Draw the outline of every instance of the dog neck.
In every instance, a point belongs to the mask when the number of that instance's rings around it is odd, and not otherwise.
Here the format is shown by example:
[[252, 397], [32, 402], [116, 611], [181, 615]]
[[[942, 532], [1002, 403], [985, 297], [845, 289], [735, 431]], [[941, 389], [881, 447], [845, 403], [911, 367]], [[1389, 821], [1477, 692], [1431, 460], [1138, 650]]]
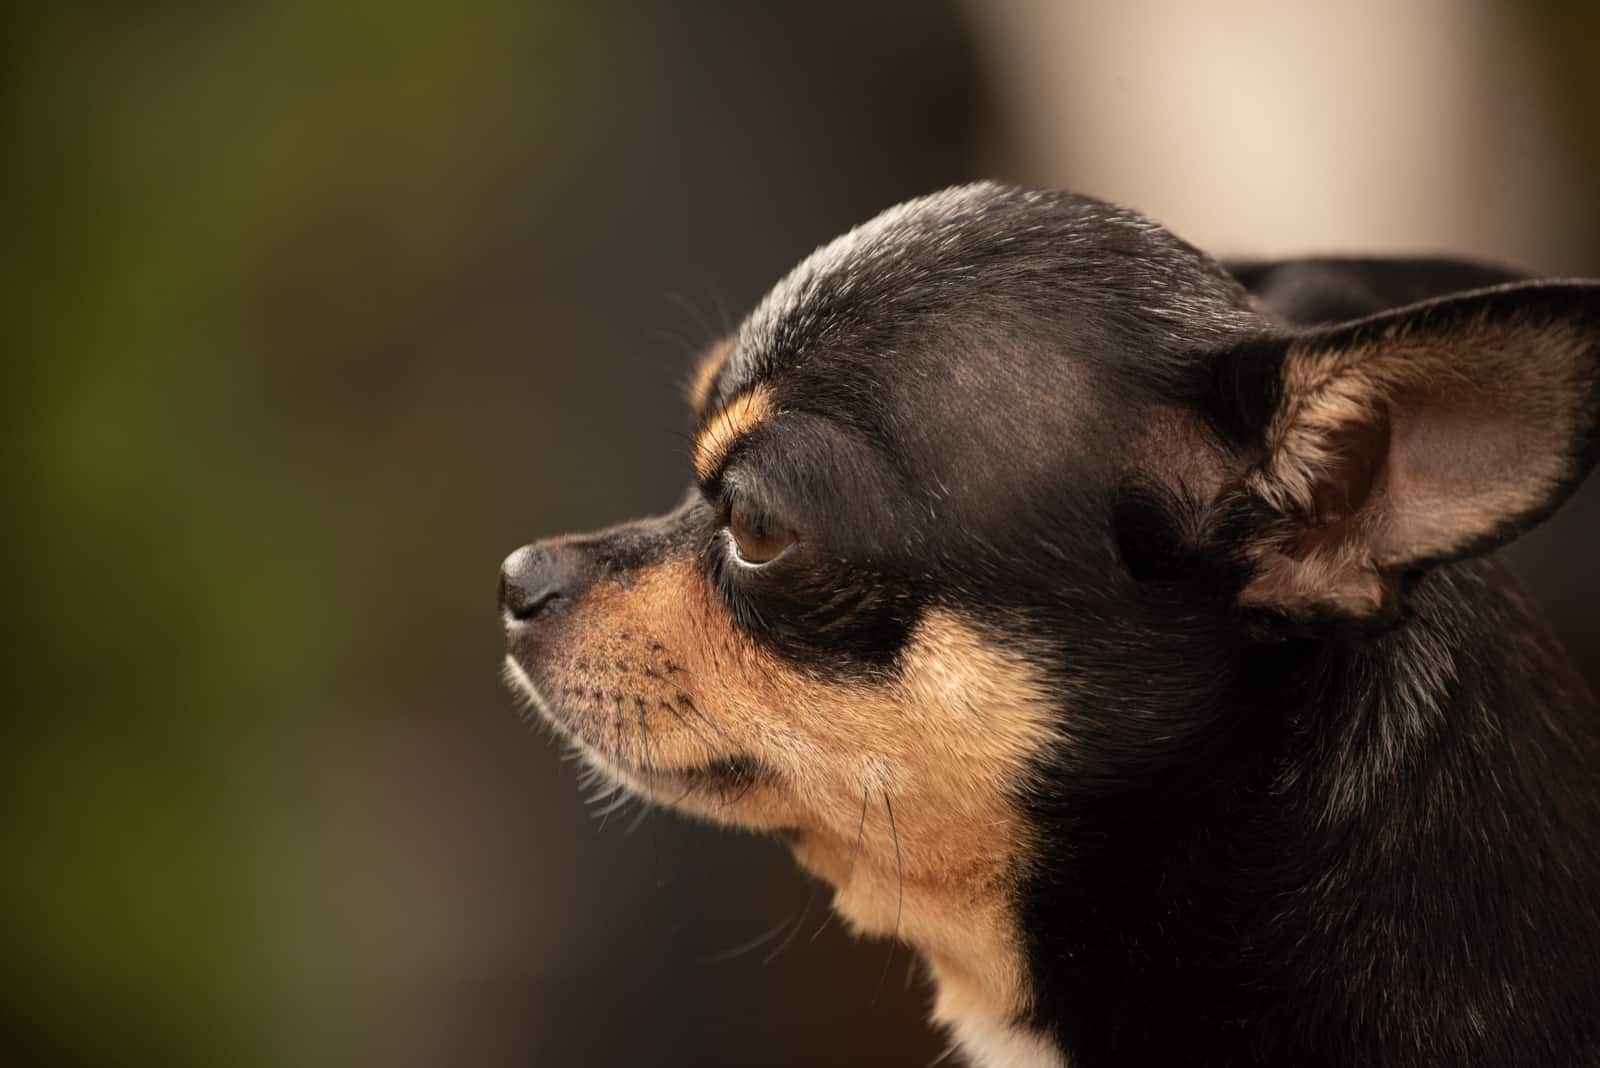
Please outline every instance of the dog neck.
[[[1572, 887], [1600, 882], [1594, 849], [1561, 828], [1596, 825], [1583, 752], [1600, 750], [1600, 720], [1585, 689], [1495, 563], [1442, 568], [1414, 592], [1415, 617], [1386, 634], [1284, 648], [1268, 693], [1244, 688], [1224, 739], [1188, 775], [1110, 804], [1066, 804], [1061, 840], [1076, 843], [1069, 864], [1043, 866], [1024, 890], [1022, 915], [1040, 1029], [1058, 1037], [1074, 1063], [1183, 1061], [1203, 1049], [1219, 1063], [1251, 1060], [1251, 1050], [1272, 1049], [1283, 1063], [1314, 1065], [1361, 1062], [1436, 1063], [1392, 1053], [1454, 1043], [1452, 1063], [1519, 1060], [1508, 1044], [1535, 1014], [1559, 1037], [1585, 1015], [1600, 932], [1576, 930], [1569, 944], [1546, 945], [1527, 931], [1556, 931], [1587, 911], [1571, 902]], [[1475, 1026], [1445, 1029], [1424, 1021], [1473, 1020]], [[1211, 759], [1218, 752], [1250, 754], [1227, 766]], [[1485, 979], [1477, 953], [1494, 960], [1494, 975]], [[1371, 1005], [1373, 985], [1386, 991], [1380, 1010]], [[1571, 813], [1571, 823], [1551, 825], [1551, 812]]]
[[[857, 934], [896, 938], [913, 947], [926, 967], [936, 992], [932, 1014], [974, 1065], [1023, 1068], [1059, 1068], [1065, 1064], [1055, 1044], [1029, 1026], [1033, 998], [1015, 908], [1015, 847], [998, 836], [991, 850], [974, 853], [969, 839], [960, 843], [965, 862], [928, 867], [916, 861], [904, 867], [883, 850], [863, 850], [859, 844], [821, 835], [798, 836], [792, 843], [797, 860], [805, 869], [835, 888], [834, 909]], [[936, 820], [924, 826], [910, 825], [907, 837], [918, 846], [916, 853], [948, 858], [959, 852], [941, 839]]]

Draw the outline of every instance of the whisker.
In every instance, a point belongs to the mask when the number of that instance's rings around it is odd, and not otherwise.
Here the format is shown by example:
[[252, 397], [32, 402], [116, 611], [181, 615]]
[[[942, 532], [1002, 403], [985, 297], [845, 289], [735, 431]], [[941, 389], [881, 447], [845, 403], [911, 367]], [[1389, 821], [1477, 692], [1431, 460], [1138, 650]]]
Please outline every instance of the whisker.
[[619, 789], [618, 792], [621, 796], [611, 802], [597, 812], [592, 814], [592, 818], [601, 819], [601, 829], [603, 829], [605, 818], [623, 808], [636, 799], [633, 795]]
[[636, 816], [627, 827], [623, 831], [624, 836], [631, 836], [639, 827], [651, 813], [651, 809], [650, 805], [641, 799], [639, 803], [639, 810]]
[[698, 307], [686, 296], [680, 292], [674, 291], [667, 291], [663, 297], [686, 312], [692, 319], [693, 323], [707, 340], [704, 344], [709, 344], [717, 335], [714, 327]]
[[[721, 689], [726, 687], [721, 675], [720, 666], [713, 655], [713, 666], [716, 670], [715, 677], [710, 677], [678, 664], [669, 661], [671, 674], [681, 674], [697, 682]], [[654, 677], [667, 681], [665, 677], [660, 672], [656, 672]], [[680, 691], [682, 687], [677, 687]]]
[[736, 754], [742, 751], [740, 747], [724, 732], [713, 722], [702, 713], [698, 709], [691, 697], [686, 693], [679, 691], [678, 696], [679, 702], [685, 706], [690, 712], [704, 723], [728, 744], [729, 748]]
[[[856, 862], [859, 855], [863, 839], [868, 800], [869, 787], [864, 784], [862, 806], [858, 826], [858, 834], [848, 863], [846, 875], [840, 886], [841, 890], [848, 886], [851, 880]], [[827, 926], [832, 917], [831, 911], [824, 916], [822, 922], [811, 936], [811, 940], [815, 940]]]
[[858, 833], [847, 868], [844, 885], [848, 885], [853, 877], [853, 872], [860, 854], [864, 838], [864, 829], [867, 807], [869, 788], [864, 783], [862, 808], [858, 824]]
[[609, 800], [622, 790], [621, 785], [610, 779], [601, 775], [598, 771], [594, 771], [582, 785], [587, 788], [595, 785], [597, 779], [600, 783], [585, 800], [587, 804], [591, 806]]
[[719, 963], [729, 961], [749, 953], [775, 938], [792, 921], [792, 916], [785, 918], [769, 930], [733, 948], [702, 958], [701, 963]]
[[737, 794], [721, 803], [718, 807], [723, 808], [728, 808], [738, 803], [749, 791], [755, 784], [757, 776], [752, 773], [747, 779], [743, 786]]
[[897, 873], [897, 906], [896, 919], [893, 937], [897, 939], [903, 912], [903, 894], [904, 888], [902, 854], [890, 796], [885, 789], [884, 797], [895, 853]]
[[685, 461], [692, 462], [697, 437], [678, 426], [657, 425], [655, 429], [658, 434], [674, 439], [675, 443], [673, 450], [675, 457]]
[[653, 773], [653, 765], [649, 742], [649, 734], [643, 701], [635, 697], [634, 702], [641, 732], [641, 741], [643, 752], [643, 768], [648, 773]]
[[[611, 814], [625, 806], [629, 798], [621, 783], [614, 783], [609, 794], [597, 796], [597, 801], [603, 796], [611, 798], [610, 802], [596, 812], [591, 813], [591, 817], [599, 820], [598, 831], [603, 831]], [[607, 756], [615, 764], [624, 764], [619, 743]]]
[[796, 935], [804, 925], [807, 917], [816, 899], [820, 885], [818, 881], [813, 881], [812, 885], [802, 909], [782, 941], [761, 961], [763, 967], [767, 966], [783, 952], [793, 941]]
[[618, 763], [627, 766], [633, 763], [626, 758], [626, 748], [624, 734], [624, 725], [622, 701], [620, 693], [613, 696], [615, 712]]
[[[635, 709], [639, 720], [641, 745], [643, 750], [643, 768], [648, 775], [654, 772], [649, 742], [649, 734], [643, 701], [634, 697]], [[649, 804], [641, 800], [639, 813], [624, 831], [624, 836], [631, 836], [644, 821], [651, 811]]]
[[692, 783], [679, 795], [669, 803], [669, 807], [676, 807], [699, 788], [699, 783]]
[[683, 717], [671, 703], [664, 700], [658, 701], [659, 706], [665, 709], [671, 714], [688, 730], [694, 735], [714, 758], [725, 755], [714, 746], [688, 720]]
[[[744, 755], [744, 749], [717, 724], [700, 710], [690, 694], [672, 682], [671, 677], [680, 674], [700, 682], [708, 681], [703, 676], [665, 658], [660, 669], [647, 664], [643, 673], [648, 677], [673, 686], [676, 703], [658, 699], [659, 704], [665, 708], [699, 739], [714, 758]], [[710, 743], [678, 710], [680, 706], [726, 743], [726, 751], [721, 751]], [[736, 804], [756, 785], [757, 777], [751, 776], [736, 794], [722, 801], [717, 807], [726, 808]], [[713, 652], [712, 661], [718, 673], [716, 684], [720, 686], [720, 666]], [[692, 785], [678, 800], [680, 801], [695, 789]], [[659, 645], [651, 650], [659, 651]]]
[[[732, 754], [740, 754], [744, 749], [730, 737], [714, 722], [699, 710], [693, 698], [680, 687], [674, 687], [678, 701], [693, 715], [719, 736], [727, 745]], [[721, 679], [720, 666], [713, 655], [713, 664], [717, 669], [717, 678], [709, 681], [705, 676], [676, 664], [670, 664], [670, 674], [682, 674], [699, 682], [712, 682], [719, 687], [724, 686]], [[655, 677], [664, 681], [668, 681], [664, 675], [651, 669], [647, 674], [653, 673]]]
[[661, 340], [671, 342], [682, 350], [680, 355], [685, 358], [697, 353], [700, 347], [696, 345], [688, 338], [674, 331], [663, 328], [651, 327], [643, 331], [646, 335]]
[[709, 277], [702, 280], [713, 302], [715, 310], [722, 327], [722, 335], [726, 336], [732, 333], [733, 329], [727, 306], [715, 284]]
[[876, 1004], [889, 968], [897, 941], [901, 923], [903, 908], [903, 868], [901, 851], [890, 796], [885, 788], [883, 795], [895, 852], [897, 876], [897, 903], [896, 918], [889, 950], [871, 1004]]

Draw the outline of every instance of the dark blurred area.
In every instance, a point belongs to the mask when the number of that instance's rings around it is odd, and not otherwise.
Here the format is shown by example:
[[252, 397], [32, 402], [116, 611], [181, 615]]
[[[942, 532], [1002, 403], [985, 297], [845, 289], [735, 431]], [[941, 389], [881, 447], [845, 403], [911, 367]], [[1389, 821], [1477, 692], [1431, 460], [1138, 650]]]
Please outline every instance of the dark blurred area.
[[[922, 1021], [929, 996], [905, 951], [849, 939], [779, 845], [629, 809], [597, 820], [555, 746], [523, 726], [498, 678], [497, 564], [517, 544], [666, 507], [686, 483], [684, 383], [694, 356], [810, 248], [899, 199], [981, 176], [1079, 188], [1139, 207], [1216, 252], [1418, 251], [1507, 259], [1540, 273], [1600, 273], [1592, 176], [1600, 159], [1600, 21], [1591, 5], [1421, 4], [1400, 18], [1367, 3], [1338, 16], [1249, 4], [1200, 22], [1187, 4], [892, 3], [284, 3], [31, 5], [5, 15], [3, 135], [10, 382], [4, 391], [12, 707], [3, 759], [0, 1061], [22, 1065], [926, 1065], [943, 1047]], [[1600, 522], [1600, 486], [1592, 485], [1511, 556], [1591, 678], [1600, 681], [1592, 547]], [[1348, 65], [1349, 86], [1318, 79], [1317, 65]]]

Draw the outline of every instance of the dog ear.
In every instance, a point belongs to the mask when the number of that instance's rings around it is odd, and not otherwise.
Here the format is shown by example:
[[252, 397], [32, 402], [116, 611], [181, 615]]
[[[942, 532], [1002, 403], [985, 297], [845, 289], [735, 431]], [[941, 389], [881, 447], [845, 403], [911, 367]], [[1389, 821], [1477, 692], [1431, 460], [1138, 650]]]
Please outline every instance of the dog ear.
[[1217, 365], [1215, 414], [1255, 457], [1237, 493], [1231, 547], [1246, 568], [1238, 603], [1301, 618], [1381, 619], [1396, 613], [1402, 581], [1426, 566], [1492, 550], [1546, 517], [1570, 495], [1596, 461], [1600, 425], [1600, 282], [1510, 284], [1405, 307], [1352, 323], [1253, 342], [1226, 353]]
[[1287, 260], [1224, 262], [1224, 266], [1251, 294], [1263, 310], [1283, 323], [1304, 326], [1344, 322], [1424, 300], [1524, 280], [1516, 271], [1495, 265], [1449, 258], [1312, 257]]

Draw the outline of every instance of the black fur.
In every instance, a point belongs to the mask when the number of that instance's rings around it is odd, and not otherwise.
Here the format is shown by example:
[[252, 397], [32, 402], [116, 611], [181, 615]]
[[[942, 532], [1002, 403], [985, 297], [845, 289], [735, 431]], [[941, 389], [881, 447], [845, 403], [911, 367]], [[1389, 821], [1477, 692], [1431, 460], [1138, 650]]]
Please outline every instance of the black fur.
[[[1211, 729], [1170, 749], [1162, 775], [1126, 775], [1114, 742], [1103, 765], [1050, 769], [1050, 787], [1032, 797], [1037, 817], [1067, 849], [1035, 875], [1024, 895], [1026, 929], [1042, 1002], [1037, 1019], [1054, 1030], [1075, 1064], [1515, 1065], [1600, 1063], [1600, 856], [1600, 718], [1584, 686], [1496, 563], [1474, 561], [1414, 577], [1405, 624], [1384, 634], [1298, 638], [1236, 647], [1225, 687], [1204, 697], [1217, 665], [1203, 657], [1165, 655], [1150, 668], [1197, 696], [1189, 711]], [[1422, 281], [1428, 265], [1314, 262], [1271, 271], [1323, 278], [1334, 287], [1377, 266], [1352, 290], [1327, 296], [1325, 307], [1353, 317], [1449, 292], [1459, 280], [1502, 282], [1504, 277], [1442, 263], [1436, 289]], [[1251, 339], [1220, 365], [1213, 409], [1245, 444], [1277, 397], [1275, 345]], [[1088, 704], [1115, 735], [1118, 720], [1150, 716], [1150, 689], [1102, 686]], [[1281, 317], [1307, 324], [1316, 301], [1302, 289]], [[1213, 640], [1231, 629], [1225, 621], [1189, 619]], [[1134, 642], [1122, 654], [1150, 664]], [[1391, 294], [1382, 285], [1393, 276], [1406, 282]]]
[[[1515, 278], [1496, 268], [1442, 261], [1323, 260], [1224, 267], [1139, 216], [1088, 198], [980, 185], [898, 208], [835, 252], [804, 264], [742, 326], [709, 408], [763, 382], [783, 415], [753, 435], [675, 516], [670, 537], [697, 539], [707, 571], [748, 633], [796, 661], [831, 676], [888, 673], [920, 616], [934, 605], [1050, 648], [1046, 663], [1071, 740], [1043, 754], [1018, 799], [1045, 847], [1017, 891], [1035, 1008], [1026, 1023], [1057, 1041], [1073, 1065], [1571, 1065], [1600, 1063], [1600, 714], [1576, 675], [1492, 559], [1450, 563], [1402, 576], [1401, 615], [1362, 622], [1274, 618], [1235, 607], [1249, 564], [1240, 547], [1276, 519], [1238, 485], [1279, 396], [1286, 332]], [[797, 550], [757, 574], [733, 573], [714, 539], [730, 494], [749, 493], [772, 520], [798, 532]], [[1144, 432], [1173, 411], [1191, 436], [1141, 452]], [[1180, 471], [1174, 456], [1207, 466], [1222, 488]], [[646, 530], [601, 556], [638, 555]], [[1573, 298], [1596, 314], [1592, 288]]]
[[1452, 293], [1485, 288], [1522, 279], [1519, 273], [1499, 266], [1439, 258], [1423, 259], [1337, 258], [1325, 257], [1286, 261], [1231, 261], [1226, 264], [1228, 271], [1260, 299], [1266, 310], [1284, 322], [1297, 325], [1324, 324], [1356, 319], [1384, 310]]

